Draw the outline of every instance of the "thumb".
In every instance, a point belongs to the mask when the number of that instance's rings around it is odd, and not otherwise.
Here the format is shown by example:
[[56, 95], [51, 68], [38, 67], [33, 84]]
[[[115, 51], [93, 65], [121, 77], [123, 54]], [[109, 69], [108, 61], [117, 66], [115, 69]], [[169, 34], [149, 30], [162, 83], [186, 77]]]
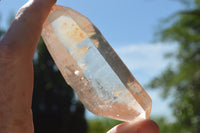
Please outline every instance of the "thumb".
[[56, 0], [29, 0], [18, 12], [13, 22], [8, 31], [3, 38], [1, 42], [2, 46], [0, 46], [2, 50], [2, 48], [7, 51], [11, 51], [12, 55], [25, 58], [26, 56], [29, 60], [33, 57], [36, 47], [36, 45], [39, 39], [41, 32], [43, 24]]
[[154, 121], [150, 120], [145, 120], [141, 121], [137, 123], [123, 123], [116, 126], [107, 132], [108, 133], [159, 133], [159, 128], [158, 126]]

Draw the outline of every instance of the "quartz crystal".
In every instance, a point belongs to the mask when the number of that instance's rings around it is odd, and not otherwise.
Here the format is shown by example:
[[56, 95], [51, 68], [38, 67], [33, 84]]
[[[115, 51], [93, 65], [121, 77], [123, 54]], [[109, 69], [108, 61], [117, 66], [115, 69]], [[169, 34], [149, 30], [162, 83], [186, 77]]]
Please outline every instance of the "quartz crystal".
[[105, 116], [106, 117], [123, 121], [134, 121], [148, 118], [151, 111], [152, 102], [150, 97], [138, 82], [133, 76], [125, 65], [115, 52], [92, 22], [86, 17], [71, 8], [55, 5], [52, 9], [44, 25], [42, 32], [42, 36], [51, 55], [66, 81], [74, 90], [77, 94], [80, 100], [88, 110], [97, 115]]

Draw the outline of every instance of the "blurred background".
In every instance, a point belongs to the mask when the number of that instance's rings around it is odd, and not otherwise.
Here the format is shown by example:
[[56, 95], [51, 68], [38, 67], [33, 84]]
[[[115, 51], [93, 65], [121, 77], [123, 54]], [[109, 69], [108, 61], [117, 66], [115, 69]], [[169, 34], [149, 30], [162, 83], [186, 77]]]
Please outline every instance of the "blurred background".
[[[142, 85], [152, 98], [153, 104], [151, 118], [159, 124], [161, 133], [200, 133], [200, 108], [199, 104], [200, 100], [200, 0], [122, 0], [83, 0], [58, 0], [57, 4], [70, 7], [78, 11], [88, 17], [100, 30], [107, 40], [119, 55], [131, 71], [136, 78]], [[67, 85], [56, 67], [47, 50], [42, 39], [40, 39], [36, 53], [34, 58], [35, 78], [32, 109], [33, 109], [35, 133], [68, 133], [102, 133], [107, 131], [112, 127], [121, 122], [94, 115], [87, 111], [77, 98], [71, 87]], [[1, 39], [12, 22], [17, 11], [27, 0], [14, 1], [8, 0], [0, 0], [0, 37]]]

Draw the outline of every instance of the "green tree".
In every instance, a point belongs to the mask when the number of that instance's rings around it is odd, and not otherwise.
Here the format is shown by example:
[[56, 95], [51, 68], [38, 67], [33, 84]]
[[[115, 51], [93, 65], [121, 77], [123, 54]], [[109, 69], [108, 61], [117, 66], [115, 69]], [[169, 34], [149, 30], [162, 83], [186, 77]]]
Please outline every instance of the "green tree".
[[0, 40], [2, 38], [5, 33], [5, 30], [1, 28], [0, 29]]
[[182, 128], [182, 125], [173, 123], [168, 121], [165, 117], [153, 117], [155, 118], [151, 118], [155, 121], [156, 121], [157, 124], [159, 124], [160, 133], [186, 133], [184, 132], [191, 133], [187, 131], [186, 132], [185, 128]]
[[75, 98], [74, 92], [70, 86], [68, 86], [60, 73], [51, 57], [46, 48], [42, 39], [40, 39], [36, 53], [34, 59], [34, 85], [33, 100], [32, 107], [35, 133], [67, 133], [65, 132], [74, 133], [86, 133], [87, 129], [87, 124], [84, 115], [85, 109], [83, 105]]
[[176, 121], [173, 125], [177, 127], [181, 127], [182, 130], [178, 131], [182, 133], [188, 132], [199, 133], [200, 131], [200, 108], [199, 104], [200, 100], [200, 0], [180, 0], [180, 2], [189, 3], [190, 7], [189, 5], [184, 11], [177, 12], [173, 17], [168, 18], [167, 25], [162, 27], [164, 28], [159, 32], [160, 36], [160, 40], [174, 43], [174, 42], [178, 43], [178, 47], [176, 52], [168, 54], [172, 58], [176, 61], [176, 65], [172, 65], [167, 68], [162, 74], [154, 79], [150, 84], [152, 88], [163, 88], [163, 97], [165, 98], [170, 95], [173, 95], [174, 100], [171, 104]]
[[[3, 27], [0, 27], [0, 39], [2, 38], [5, 33], [5, 29]], [[1, 13], [0, 16], [0, 26], [1, 26], [1, 21], [2, 23], [1, 18]]]
[[[12, 12], [11, 12], [7, 20], [7, 25], [10, 26], [11, 25], [13, 20], [14, 20], [15, 16], [16, 15]], [[1, 13], [0, 15], [0, 40], [2, 38], [6, 31], [5, 28], [1, 27], [1, 21], [2, 23], [1, 17]]]

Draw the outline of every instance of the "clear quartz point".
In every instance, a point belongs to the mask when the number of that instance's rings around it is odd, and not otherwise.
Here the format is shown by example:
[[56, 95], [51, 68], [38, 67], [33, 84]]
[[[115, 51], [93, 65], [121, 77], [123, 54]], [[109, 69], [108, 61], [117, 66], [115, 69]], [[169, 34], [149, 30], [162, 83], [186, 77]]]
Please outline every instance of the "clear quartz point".
[[94, 114], [104, 116], [106, 117], [123, 121], [134, 121], [148, 118], [151, 111], [152, 102], [150, 97], [130, 72], [115, 52], [92, 22], [86, 17], [71, 8], [55, 5], [52, 9], [44, 25], [42, 32], [42, 36], [53, 59], [67, 82], [74, 90], [85, 107]]

